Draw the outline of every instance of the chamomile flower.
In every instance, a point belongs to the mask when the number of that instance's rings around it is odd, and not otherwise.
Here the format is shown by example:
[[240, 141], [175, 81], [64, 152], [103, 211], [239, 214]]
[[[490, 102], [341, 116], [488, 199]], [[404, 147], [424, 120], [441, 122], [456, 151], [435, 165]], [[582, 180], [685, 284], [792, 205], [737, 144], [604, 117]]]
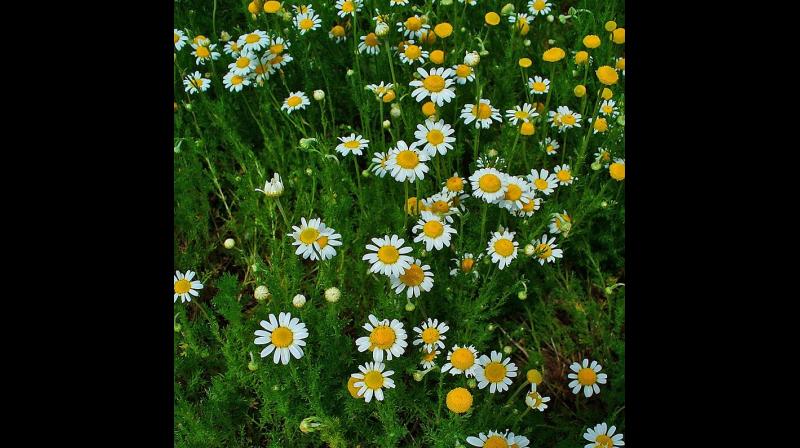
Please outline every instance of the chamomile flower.
[[519, 217], [528, 217], [533, 216], [536, 210], [539, 210], [542, 200], [532, 195], [528, 197], [529, 202], [523, 204], [522, 208], [518, 209], [511, 213]]
[[521, 177], [508, 175], [506, 177], [507, 188], [504, 196], [499, 202], [499, 206], [513, 212], [522, 208], [525, 204], [529, 202], [533, 195], [531, 191], [529, 183]]
[[361, 258], [371, 264], [370, 272], [383, 274], [389, 276], [398, 276], [404, 273], [414, 260], [411, 256], [406, 255], [414, 250], [410, 247], [404, 247], [404, 239], [400, 238], [396, 235], [386, 235], [382, 238], [371, 238], [372, 244], [367, 244], [366, 249], [370, 251]]
[[578, 394], [582, 388], [586, 398], [588, 398], [595, 394], [600, 394], [600, 389], [598, 384], [606, 384], [608, 376], [604, 373], [600, 373], [603, 367], [596, 361], [591, 361], [584, 359], [582, 363], [574, 362], [569, 366], [573, 373], [568, 373], [568, 379], [572, 379], [568, 386], [572, 391], [573, 394]]
[[310, 101], [306, 95], [301, 91], [297, 91], [291, 93], [286, 99], [281, 107], [281, 110], [286, 110], [287, 114], [291, 114], [292, 111], [305, 109], [309, 104], [310, 106]]
[[465, 179], [459, 176], [457, 172], [453, 172], [455, 173], [444, 182], [443, 191], [446, 191], [456, 193], [463, 193], [465, 190]]
[[216, 60], [220, 57], [220, 53], [215, 51], [216, 44], [210, 44], [207, 46], [203, 46], [196, 44], [192, 43], [191, 46], [194, 50], [190, 53], [195, 57], [196, 64], [201, 65], [205, 65], [206, 62], [210, 60]]
[[399, 58], [403, 63], [411, 65], [416, 62], [422, 65], [429, 56], [429, 52], [422, 49], [420, 46], [416, 45], [414, 40], [409, 40], [403, 46], [403, 50], [399, 52]]
[[488, 435], [481, 432], [478, 437], [472, 436], [466, 438], [467, 443], [476, 447], [487, 448], [509, 448], [509, 443], [505, 435], [497, 431], [488, 430]]
[[535, 16], [533, 18], [526, 13], [517, 13], [515, 14], [511, 14], [508, 19], [510, 24], [516, 24], [515, 28], [519, 30], [522, 34], [526, 34], [529, 30], [530, 23], [534, 20]]
[[465, 3], [470, 6], [474, 6], [477, 4], [477, 0], [459, 0], [459, 4], [460, 3], [464, 4]]
[[454, 129], [442, 119], [436, 122], [428, 118], [423, 124], [418, 124], [414, 136], [417, 140], [416, 143], [429, 157], [433, 157], [438, 153], [445, 156], [448, 150], [454, 149], [452, 144], [457, 139], [450, 136], [456, 133]]
[[206, 36], [202, 35], [198, 35], [193, 38], [191, 43], [201, 46], [207, 46], [212, 42]]
[[185, 45], [188, 39], [184, 32], [178, 29], [174, 29], [174, 46], [176, 51], [180, 51]]
[[517, 106], [513, 109], [506, 110], [506, 117], [513, 125], [517, 125], [521, 123], [526, 123], [539, 116], [538, 112], [534, 110], [532, 105], [524, 102], [522, 106]]
[[595, 158], [598, 162], [603, 163], [603, 168], [608, 168], [612, 158], [611, 152], [603, 148], [598, 147], [597, 152], [593, 154]]
[[377, 35], [372, 32], [360, 37], [360, 42], [358, 45], [358, 49], [359, 53], [366, 53], [372, 55], [376, 55], [380, 53], [380, 42]]
[[383, 388], [394, 388], [396, 383], [389, 377], [395, 372], [391, 370], [384, 371], [385, 365], [380, 362], [368, 362], [363, 365], [359, 366], [360, 373], [355, 373], [350, 376], [356, 378], [356, 382], [353, 384], [358, 390], [357, 394], [364, 397], [365, 402], [370, 402], [374, 395], [376, 400], [382, 401], [384, 398]]
[[298, 359], [302, 358], [304, 354], [302, 347], [306, 345], [305, 340], [309, 334], [305, 324], [301, 322], [297, 317], [292, 318], [290, 313], [280, 312], [278, 318], [273, 313], [268, 316], [269, 321], [265, 320], [260, 321], [260, 325], [265, 330], [256, 330], [254, 334], [257, 336], [253, 342], [258, 345], [268, 345], [261, 351], [260, 355], [263, 359], [273, 352], [273, 362], [276, 364], [281, 363], [287, 365], [291, 357]]
[[530, 0], [528, 3], [528, 9], [533, 16], [540, 15], [546, 16], [551, 10], [552, 3], [548, 2], [544, 0]]
[[237, 42], [241, 48], [241, 51], [253, 52], [257, 52], [269, 45], [269, 39], [266, 32], [256, 29], [253, 32], [240, 36]]
[[549, 224], [549, 231], [554, 234], [559, 234], [563, 231], [568, 233], [567, 229], [571, 227], [572, 219], [569, 215], [565, 209], [562, 213], [553, 213], [551, 220]]
[[448, 224], [439, 216], [428, 211], [423, 211], [420, 218], [417, 223], [412, 229], [413, 233], [417, 234], [413, 242], [424, 242], [428, 252], [433, 249], [440, 250], [445, 247], [450, 247], [451, 235], [458, 232]]
[[423, 23], [422, 19], [417, 15], [415, 15], [408, 18], [403, 22], [397, 22], [398, 31], [410, 39], [420, 39], [422, 36], [424, 31], [430, 30], [430, 25], [426, 23]]
[[507, 432], [506, 437], [509, 448], [527, 448], [530, 444], [530, 440], [525, 436], [517, 434], [516, 435], [512, 432]]
[[[422, 199], [423, 209], [432, 213], [448, 223], [452, 223], [453, 221], [452, 215], [461, 212], [457, 206], [456, 203], [460, 198], [459, 194], [446, 190], [446, 189], [429, 197]], [[469, 196], [467, 195], [460, 195], [463, 196]]]
[[428, 351], [423, 348], [421, 350], [422, 356], [420, 361], [420, 365], [421, 365], [423, 369], [430, 369], [437, 365], [435, 361], [438, 356], [441, 352], [437, 350]]
[[515, 232], [509, 232], [505, 229], [502, 233], [498, 232], [494, 232], [492, 237], [487, 246], [487, 254], [491, 256], [492, 262], [498, 264], [498, 268], [501, 270], [507, 266], [518, 256], [518, 242], [514, 241]]
[[545, 94], [549, 92], [550, 80], [539, 76], [535, 76], [528, 79], [528, 85], [531, 94], [536, 95]]
[[482, 258], [482, 254], [480, 254], [476, 257], [471, 253], [464, 253], [461, 257], [457, 258], [451, 259], [455, 264], [455, 266], [450, 272], [450, 276], [455, 276], [461, 273], [467, 274], [471, 273], [477, 277], [478, 273], [475, 267], [476, 263]]
[[305, 217], [301, 217], [301, 226], [292, 226], [294, 241], [292, 245], [298, 246], [295, 253], [297, 255], [302, 255], [303, 259], [306, 259], [317, 256], [314, 252], [314, 244], [320, 236], [320, 231], [322, 223], [320, 218], [311, 219], [307, 221]]
[[293, 57], [287, 53], [277, 54], [269, 53], [272, 57], [268, 60], [270, 67], [270, 72], [274, 72], [275, 70], [287, 65], [287, 64], [293, 60]]
[[411, 94], [419, 103], [430, 97], [430, 100], [440, 107], [445, 103], [449, 103], [455, 96], [454, 81], [452, 78], [453, 74], [453, 70], [449, 68], [433, 68], [429, 72], [420, 67], [417, 71], [421, 78], [413, 80], [409, 83], [409, 87], [417, 87]]
[[418, 327], [414, 327], [412, 330], [418, 334], [418, 338], [413, 341], [414, 346], [422, 344], [422, 348], [426, 351], [429, 352], [437, 348], [444, 348], [445, 346], [443, 340], [447, 339], [444, 335], [449, 329], [448, 325], [444, 322], [440, 322], [436, 319], [429, 318]]
[[542, 168], [541, 170], [532, 169], [527, 178], [531, 183], [534, 190], [545, 195], [550, 195], [558, 185], [558, 181], [554, 173], [549, 173], [547, 169]]
[[398, 276], [390, 276], [390, 283], [396, 294], [400, 294], [404, 289], [408, 298], [419, 297], [422, 292], [428, 292], [432, 289], [434, 281], [434, 274], [430, 270], [430, 265], [423, 265], [421, 259], [416, 259], [405, 271], [404, 273]]
[[429, 158], [427, 154], [419, 150], [417, 143], [413, 143], [409, 146], [403, 140], [399, 140], [394, 148], [391, 148], [389, 152], [389, 158], [386, 164], [387, 169], [395, 180], [401, 182], [408, 181], [413, 182], [418, 179], [422, 180], [429, 169], [425, 163]]
[[350, 136], [342, 137], [337, 138], [342, 142], [334, 149], [345, 157], [349, 154], [362, 155], [362, 149], [366, 149], [370, 140], [364, 139], [361, 135], [357, 135], [352, 132]]
[[615, 434], [616, 430], [615, 426], [608, 427], [605, 422], [598, 424], [593, 428], [588, 428], [586, 433], [582, 436], [591, 443], [584, 445], [584, 448], [612, 448], [626, 445], [624, 444], [623, 438], [623, 434]]
[[517, 377], [517, 366], [512, 362], [510, 357], [503, 359], [502, 354], [496, 351], [492, 351], [490, 356], [482, 355], [477, 362], [478, 366], [475, 372], [475, 377], [478, 382], [478, 388], [482, 389], [489, 385], [490, 387], [490, 393], [502, 392], [508, 390], [508, 386], [513, 383], [510, 378]]
[[391, 6], [404, 6], [408, 4], [409, 4], [409, 0], [389, 0], [390, 7]]
[[196, 273], [188, 269], [185, 274], [178, 271], [176, 271], [173, 278], [174, 280], [174, 301], [175, 303], [180, 296], [182, 303], [184, 303], [191, 300], [192, 296], [199, 296], [198, 290], [203, 289], [203, 284], [198, 280], [191, 280], [195, 277]]
[[618, 109], [615, 104], [616, 104], [614, 100], [604, 100], [601, 104], [599, 109], [600, 113], [606, 116], [615, 117], [619, 114]]
[[271, 66], [271, 61], [276, 57], [271, 53], [266, 53], [265, 55], [261, 56], [255, 66], [254, 70], [250, 73], [250, 77], [254, 79], [260, 85], [266, 80], [275, 72], [275, 67]]
[[375, 164], [372, 169], [372, 172], [376, 174], [378, 177], [382, 178], [386, 175], [387, 171], [387, 167], [386, 165], [389, 157], [386, 152], [375, 152], [373, 156], [372, 162]]
[[344, 26], [337, 24], [332, 27], [328, 34], [330, 39], [335, 40], [336, 44], [347, 40], [345, 29]]
[[469, 124], [475, 121], [475, 128], [481, 128], [488, 129], [491, 125], [493, 120], [498, 122], [502, 122], [502, 118], [498, 109], [493, 107], [488, 99], [480, 99], [479, 104], [478, 105], [470, 104], [465, 104], [461, 112], [460, 118], [464, 119], [464, 124]]
[[451, 67], [454, 72], [456, 82], [461, 85], [464, 85], [468, 82], [474, 81], [475, 77], [474, 69], [468, 65], [464, 64], [458, 64]]
[[441, 370], [443, 373], [448, 371], [453, 375], [457, 375], [463, 373], [467, 377], [473, 376], [478, 366], [477, 363], [478, 351], [472, 346], [460, 346], [455, 343], [446, 356], [448, 362], [443, 365]]
[[546, 403], [550, 401], [550, 397], [544, 397], [537, 391], [537, 387], [536, 383], [531, 383], [531, 391], [526, 394], [525, 401], [526, 405], [531, 408], [542, 412], [549, 407]]
[[310, 258], [313, 260], [327, 260], [332, 258], [337, 254], [335, 246], [342, 246], [341, 234], [336, 233], [335, 229], [329, 227], [322, 222], [319, 229], [319, 236], [313, 244], [313, 253]]
[[284, 186], [279, 174], [274, 172], [272, 179], [268, 179], [265, 183], [264, 188], [260, 189], [256, 188], [255, 191], [260, 192], [270, 198], [278, 197], [282, 194], [284, 190]]
[[560, 132], [575, 127], [581, 127], [580, 123], [581, 115], [571, 110], [566, 106], [559, 106], [556, 111], [550, 111], [549, 114], [548, 122], [552, 122], [552, 126], [558, 127]]
[[230, 39], [223, 48], [223, 52], [227, 55], [235, 58], [238, 57], [242, 50], [242, 46], [236, 41]]
[[243, 76], [230, 71], [223, 78], [223, 84], [229, 91], [234, 92], [241, 92], [244, 86], [250, 85], [250, 80]]
[[355, 12], [359, 12], [362, 7], [362, 0], [338, 0], [335, 5], [335, 8], [338, 10], [337, 15], [343, 18], [349, 15], [354, 16]]
[[372, 351], [374, 361], [378, 362], [382, 362], [384, 358], [390, 360], [403, 354], [407, 345], [407, 334], [399, 320], [393, 319], [390, 323], [389, 319], [378, 320], [374, 315], [370, 314], [368, 317], [369, 322], [364, 324], [363, 328], [369, 332], [369, 336], [360, 337], [355, 341], [359, 352]]
[[373, 92], [378, 98], [382, 98], [388, 91], [393, 91], [394, 87], [393, 83], [385, 83], [381, 80], [380, 84], [371, 84], [366, 86], [369, 90]]
[[547, 155], [553, 155], [557, 154], [557, 150], [561, 147], [557, 140], [550, 137], [546, 137], [543, 143], [544, 148]]
[[185, 91], [191, 94], [197, 93], [199, 91], [204, 92], [209, 88], [211, 84], [211, 80], [203, 77], [199, 71], [196, 71], [192, 74], [188, 75], [183, 81], [185, 87]]
[[234, 62], [230, 63], [228, 67], [233, 74], [241, 76], [246, 76], [250, 72], [255, 69], [258, 62], [258, 57], [254, 54], [250, 52], [241, 52]]
[[554, 168], [554, 173], [558, 181], [560, 186], [569, 185], [578, 177], [574, 177], [571, 172], [570, 166], [567, 163], [562, 165], [556, 165]]
[[280, 55], [291, 47], [291, 42], [279, 36], [271, 36], [268, 43], [269, 45], [268, 49], [270, 53], [276, 55]]
[[297, 14], [314, 14], [315, 10], [313, 9], [313, 5], [309, 4], [305, 5], [293, 5], [292, 7], [296, 15]]
[[308, 32], [318, 29], [321, 25], [321, 19], [313, 12], [299, 14], [295, 16], [294, 21], [295, 27], [299, 30], [301, 35], [303, 35]]
[[490, 204], [495, 203], [503, 199], [507, 190], [507, 182], [506, 175], [494, 168], [483, 168], [474, 172], [469, 178], [473, 192], [473, 196], [477, 197]]
[[625, 160], [621, 158], [615, 158], [613, 163], [608, 166], [610, 176], [617, 181], [621, 181], [625, 179]]
[[545, 262], [554, 262], [556, 258], [563, 258], [563, 253], [562, 249], [559, 249], [555, 243], [555, 237], [551, 237], [548, 241], [548, 235], [544, 234], [539, 241], [534, 240], [535, 248], [534, 256], [538, 258], [540, 265], [544, 265]]

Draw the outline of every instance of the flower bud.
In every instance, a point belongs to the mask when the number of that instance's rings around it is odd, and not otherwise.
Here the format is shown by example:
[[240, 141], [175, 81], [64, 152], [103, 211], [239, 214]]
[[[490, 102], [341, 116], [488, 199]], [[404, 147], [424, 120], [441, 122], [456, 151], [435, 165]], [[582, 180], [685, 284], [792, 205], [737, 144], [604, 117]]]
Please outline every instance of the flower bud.
[[391, 117], [395, 118], [399, 118], [400, 117], [402, 112], [401, 111], [400, 107], [396, 103], [392, 105], [390, 112]]
[[480, 60], [480, 56], [477, 52], [473, 51], [471, 52], [466, 52], [464, 59], [464, 64], [473, 67], [479, 64]]
[[299, 429], [304, 433], [310, 433], [319, 430], [323, 426], [321, 421], [317, 416], [313, 416], [303, 419], [300, 424]]
[[312, 144], [313, 143], [317, 142], [317, 138], [301, 138], [299, 143], [302, 149], [308, 149]]
[[315, 90], [313, 93], [313, 97], [316, 101], [320, 101], [324, 100], [325, 96], [325, 92], [321, 90]]
[[601, 203], [601, 207], [603, 208], [607, 208], [608, 206], [608, 202], [606, 201], [602, 201]]
[[591, 164], [591, 168], [592, 170], [597, 171], [601, 168], [601, 164], [598, 162], [600, 161], [596, 161]]
[[524, 253], [528, 256], [533, 256], [535, 252], [535, 247], [531, 244], [527, 244], [524, 249]]
[[414, 371], [413, 376], [414, 380], [418, 382], [422, 381], [424, 377], [425, 373], [425, 372], [416, 370], [418, 371]]
[[391, 122], [388, 120], [384, 120], [384, 121], [382, 125], [384, 129], [389, 129], [391, 126]]
[[325, 300], [331, 303], [335, 303], [339, 300], [341, 296], [341, 292], [338, 288], [334, 287], [329, 287], [331, 288], [326, 289], [324, 293]]
[[519, 300], [526, 300], [527, 298], [527, 292], [523, 290], [524, 291], [519, 291], [517, 295]]
[[369, 171], [365, 169], [366, 170], [362, 170], [361, 174], [363, 178], [368, 178], [370, 175]]
[[470, 378], [467, 382], [467, 384], [470, 389], [474, 389], [477, 385], [477, 381], [473, 378]]
[[487, 153], [488, 156], [491, 157], [497, 157], [498, 155], [498, 153], [496, 149], [490, 149]]
[[584, 85], [580, 84], [575, 87], [573, 91], [575, 96], [579, 98], [583, 97], [586, 93], [586, 88]]
[[191, 111], [192, 109], [192, 104], [190, 103], [186, 103], [184, 106], [187, 111]]
[[441, 0], [440, 3], [440, 4], [444, 6], [448, 6], [453, 4], [453, 0]]
[[175, 323], [174, 326], [174, 331], [175, 333], [179, 333], [180, 332], [182, 328], [181, 324], [177, 323]]
[[549, 45], [553, 45], [555, 44], [555, 40], [553, 39], [548, 39], [548, 43]]
[[495, 331], [493, 330], [497, 327], [493, 324], [491, 323], [487, 325], [487, 330], [490, 332]]
[[551, 14], [549, 14], [546, 18], [548, 22], [552, 23], [553, 21], [554, 23], [554, 16]]
[[222, 31], [220, 35], [220, 41], [224, 42], [228, 42], [229, 41], [231, 37], [229, 33], [225, 31]]
[[567, 20], [568, 16], [563, 15], [559, 15], [558, 20], [559, 20], [561, 24], [565, 24]]
[[617, 123], [622, 126], [625, 126], [625, 116], [624, 114], [620, 114], [617, 119]]
[[270, 294], [269, 290], [268, 290], [267, 286], [263, 285], [260, 285], [255, 289], [254, 294], [255, 299], [259, 302], [262, 302], [269, 298]]
[[311, 176], [313, 174], [313, 170], [310, 168], [306, 168], [305, 173], [306, 175]]
[[507, 16], [513, 14], [515, 11], [515, 7], [512, 3], [508, 3], [503, 6], [501, 10], [501, 14]]
[[415, 310], [415, 306], [413, 303], [409, 302], [407, 302], [405, 306], [405, 310], [408, 312], [412, 312]]
[[389, 33], [390, 29], [389, 25], [386, 23], [381, 21], [376, 24], [374, 33], [379, 37], [384, 37]]
[[531, 44], [531, 40], [529, 39], [525, 39], [523, 42], [524, 46], [529, 47]]
[[354, 75], [354, 70], [352, 69], [348, 69], [346, 73], [346, 76], [350, 77]]
[[512, 353], [513, 349], [511, 346], [507, 345], [503, 347], [503, 351], [506, 355], [510, 355]]
[[232, 249], [235, 245], [235, 241], [231, 238], [229, 238], [225, 240], [223, 244], [226, 249]]
[[296, 294], [298, 295], [295, 295], [292, 301], [293, 305], [297, 308], [300, 308], [304, 306], [306, 302], [306, 300], [305, 296], [301, 294]]

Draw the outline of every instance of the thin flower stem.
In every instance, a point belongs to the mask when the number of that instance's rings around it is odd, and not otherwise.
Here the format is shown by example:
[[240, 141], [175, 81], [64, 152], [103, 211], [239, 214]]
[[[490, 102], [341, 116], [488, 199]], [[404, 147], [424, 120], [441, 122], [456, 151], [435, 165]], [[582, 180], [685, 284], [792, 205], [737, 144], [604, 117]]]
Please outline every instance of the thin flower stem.
[[291, 227], [288, 219], [285, 213], [283, 208], [279, 197], [275, 197], [275, 201], [286, 226], [286, 230], [288, 233], [288, 231]]
[[408, 188], [408, 183], [407, 179], [404, 183], [405, 200], [403, 206], [404, 221], [403, 225], [404, 229], [407, 225], [407, 218], [410, 211], [410, 209], [408, 209], [408, 201], [409, 197]]
[[485, 241], [485, 228], [487, 216], [488, 203], [484, 202], [483, 201], [482, 208], [481, 228], [480, 233], [481, 243], [479, 246], [481, 249], [484, 245]]

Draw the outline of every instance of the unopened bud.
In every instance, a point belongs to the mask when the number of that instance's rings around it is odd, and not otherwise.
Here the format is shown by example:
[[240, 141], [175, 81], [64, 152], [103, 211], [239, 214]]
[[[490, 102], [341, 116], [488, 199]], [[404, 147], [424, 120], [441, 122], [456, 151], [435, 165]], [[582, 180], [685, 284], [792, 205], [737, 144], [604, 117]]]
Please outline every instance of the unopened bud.
[[385, 36], [389, 33], [390, 29], [389, 25], [387, 23], [383, 22], [378, 22], [375, 27], [375, 34], [380, 37], [384, 37]]
[[474, 389], [477, 385], [477, 381], [473, 378], [470, 378], [467, 382], [467, 384], [470, 389]]
[[229, 33], [225, 31], [222, 31], [220, 35], [220, 41], [225, 42], [229, 41], [231, 37]]
[[384, 129], [389, 129], [391, 126], [391, 122], [388, 120], [384, 120], [384, 121], [382, 125]]
[[407, 302], [405, 306], [405, 310], [408, 312], [413, 312], [415, 309], [415, 305], [411, 302]]
[[323, 426], [321, 421], [317, 416], [313, 416], [303, 419], [300, 424], [299, 429], [304, 433], [310, 433], [319, 430]]
[[301, 308], [302, 307], [306, 304], [306, 300], [305, 296], [301, 294], [297, 294], [293, 299], [292, 301], [293, 305], [297, 308]]
[[259, 302], [262, 302], [269, 298], [270, 294], [269, 290], [268, 290], [267, 286], [263, 285], [260, 285], [255, 289], [254, 294], [255, 299]]
[[511, 354], [513, 350], [513, 349], [511, 346], [507, 345], [503, 347], [503, 352], [507, 355]]
[[527, 298], [527, 292], [525, 291], [519, 291], [517, 295], [520, 301], [521, 300], [526, 300]]
[[341, 292], [338, 288], [334, 287], [329, 287], [331, 288], [326, 289], [324, 293], [325, 300], [331, 303], [335, 303], [339, 300], [341, 296]]
[[225, 240], [223, 244], [226, 249], [231, 249], [235, 246], [235, 242], [234, 239], [230, 238], [229, 238]]
[[523, 42], [524, 46], [529, 47], [531, 44], [531, 40], [529, 39], [525, 39]]
[[515, 6], [511, 3], [507, 3], [502, 7], [501, 12], [502, 15], [509, 15], [513, 14], [515, 10]]
[[348, 69], [346, 73], [346, 76], [350, 77], [354, 75], [354, 70], [352, 69]]
[[551, 14], [547, 16], [547, 21], [551, 23], [554, 21], [554, 16]]
[[601, 164], [597, 161], [596, 161], [591, 164], [591, 169], [595, 171], [597, 171], [601, 169]]
[[524, 253], [528, 256], [533, 256], [535, 252], [535, 247], [531, 244], [527, 244], [524, 249]]
[[315, 90], [313, 93], [313, 97], [316, 101], [320, 101], [324, 100], [325, 96], [325, 92], [321, 90]]

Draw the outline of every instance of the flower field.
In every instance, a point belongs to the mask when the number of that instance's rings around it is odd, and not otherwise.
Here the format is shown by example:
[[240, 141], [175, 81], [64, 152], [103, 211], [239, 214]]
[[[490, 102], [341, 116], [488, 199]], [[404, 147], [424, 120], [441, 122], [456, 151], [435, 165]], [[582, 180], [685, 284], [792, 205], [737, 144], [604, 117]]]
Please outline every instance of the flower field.
[[174, 445], [180, 447], [587, 447], [608, 448], [625, 445], [625, 14], [623, 1], [351, 0], [277, 1], [175, 0], [174, 21]]

